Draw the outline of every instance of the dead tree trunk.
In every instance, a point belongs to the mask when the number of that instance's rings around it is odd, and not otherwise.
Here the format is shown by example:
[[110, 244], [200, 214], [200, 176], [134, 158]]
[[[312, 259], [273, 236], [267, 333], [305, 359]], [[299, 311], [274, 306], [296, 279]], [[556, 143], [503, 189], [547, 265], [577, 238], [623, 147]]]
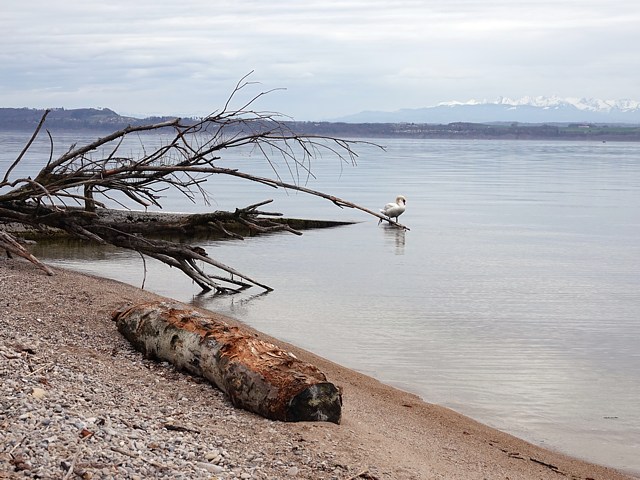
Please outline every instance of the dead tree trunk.
[[112, 314], [118, 329], [146, 357], [169, 361], [178, 368], [206, 378], [227, 394], [234, 405], [274, 420], [287, 421], [324, 421], [339, 423], [341, 418], [341, 394], [337, 387], [315, 366], [297, 359], [294, 355], [214, 318], [202, 315], [192, 310], [186, 310], [175, 304], [156, 302], [121, 308]]
[[[175, 119], [143, 125], [131, 125], [79, 147], [74, 144], [56, 159], [51, 134], [49, 158], [42, 161], [42, 167], [36, 175], [21, 175], [21, 163], [45, 122], [46, 111], [32, 136], [16, 159], [0, 177], [0, 224], [14, 222], [38, 227], [43, 226], [58, 228], [78, 238], [135, 250], [178, 269], [190, 277], [205, 291], [237, 292], [254, 284], [268, 290], [272, 289], [208, 257], [201, 248], [160, 241], [146, 236], [152, 234], [152, 226], [136, 226], [107, 219], [100, 213], [115, 204], [129, 210], [132, 204], [147, 210], [150, 206], [160, 207], [166, 190], [177, 191], [195, 204], [200, 199], [208, 204], [211, 194], [206, 182], [218, 175], [242, 179], [273, 188], [283, 188], [325, 198], [341, 208], [354, 208], [406, 229], [386, 216], [345, 200], [306, 187], [306, 181], [313, 176], [311, 170], [312, 161], [326, 153], [344, 163], [355, 165], [354, 145], [362, 142], [322, 136], [297, 134], [273, 112], [254, 111], [250, 106], [267, 92], [260, 93], [238, 108], [230, 108], [235, 95], [251, 84], [245, 76], [236, 86], [223, 109], [201, 119]], [[262, 218], [274, 214], [257, 210], [265, 201], [230, 213], [216, 212], [192, 217], [187, 223], [175, 226], [184, 231], [215, 227], [225, 235], [237, 238], [246, 234], [284, 230], [300, 234], [292, 226]], [[238, 169], [220, 166], [221, 154], [237, 147], [246, 148], [263, 156], [273, 170], [274, 178], [261, 177]], [[124, 140], [144, 132], [166, 133], [166, 137], [158, 147], [147, 148], [143, 145], [138, 153], [127, 153]], [[204, 269], [205, 265], [225, 271], [224, 277], [208, 274]], [[231, 223], [237, 224], [245, 230], [234, 231], [227, 227]], [[283, 181], [278, 169], [288, 173], [289, 182]]]

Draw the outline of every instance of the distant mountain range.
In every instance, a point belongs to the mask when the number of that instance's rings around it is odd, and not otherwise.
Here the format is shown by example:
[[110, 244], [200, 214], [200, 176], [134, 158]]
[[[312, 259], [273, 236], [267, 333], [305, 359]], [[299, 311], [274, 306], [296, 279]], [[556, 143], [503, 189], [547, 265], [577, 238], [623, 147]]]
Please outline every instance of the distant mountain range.
[[332, 121], [355, 123], [413, 123], [446, 124], [456, 122], [487, 123], [497, 123], [514, 122], [536, 124], [596, 123], [605, 124], [619, 123], [632, 124], [640, 124], [640, 102], [632, 100], [606, 100], [579, 98], [539, 97], [524, 97], [518, 100], [501, 97], [495, 100], [470, 100], [466, 102], [444, 102], [435, 106], [412, 109], [403, 109], [391, 112], [381, 111], [367, 111], [334, 119]]
[[[401, 124], [405, 123], [445, 125], [453, 123], [470, 123], [493, 124], [507, 123], [534, 124], [566, 124], [576, 123], [640, 125], [640, 101], [628, 100], [606, 100], [579, 98], [539, 97], [525, 97], [518, 99], [500, 97], [492, 101], [486, 100], [470, 100], [466, 102], [451, 101], [428, 107], [393, 111], [367, 111], [329, 120], [329, 123], [372, 124]], [[95, 129], [120, 128], [129, 125], [136, 125], [160, 121], [176, 117], [166, 116], [162, 117], [138, 118], [123, 116], [107, 108], [88, 108], [74, 109], [54, 108], [47, 117], [47, 124], [59, 128], [91, 128]], [[35, 128], [44, 111], [40, 109], [22, 108], [0, 108], [0, 129], [26, 129]]]

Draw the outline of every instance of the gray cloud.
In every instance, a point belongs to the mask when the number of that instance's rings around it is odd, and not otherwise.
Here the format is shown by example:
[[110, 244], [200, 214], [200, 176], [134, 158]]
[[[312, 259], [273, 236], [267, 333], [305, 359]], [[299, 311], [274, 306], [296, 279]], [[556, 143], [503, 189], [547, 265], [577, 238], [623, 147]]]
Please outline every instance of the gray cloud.
[[260, 108], [279, 111], [301, 119], [323, 119], [368, 109], [394, 109], [425, 106], [448, 100], [533, 95], [590, 96], [605, 98], [635, 98], [640, 84], [640, 28], [640, 9], [634, 0], [538, 1], [459, 0], [455, 1], [340, 1], [282, 2], [189, 0], [181, 2], [113, 0], [109, 2], [27, 0], [15, 3], [0, 19], [0, 106], [47, 107], [107, 106], [127, 114], [204, 114], [220, 106], [238, 80], [250, 70], [263, 89], [286, 88], [261, 100]]

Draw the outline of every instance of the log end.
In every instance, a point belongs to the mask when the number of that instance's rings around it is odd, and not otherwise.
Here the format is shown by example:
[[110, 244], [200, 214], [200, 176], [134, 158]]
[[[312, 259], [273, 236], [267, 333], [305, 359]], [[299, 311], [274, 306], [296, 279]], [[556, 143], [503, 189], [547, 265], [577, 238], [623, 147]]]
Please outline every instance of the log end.
[[340, 424], [341, 418], [342, 397], [340, 389], [330, 382], [322, 382], [309, 386], [290, 400], [287, 410], [286, 421], [292, 422], [305, 421], [325, 421]]

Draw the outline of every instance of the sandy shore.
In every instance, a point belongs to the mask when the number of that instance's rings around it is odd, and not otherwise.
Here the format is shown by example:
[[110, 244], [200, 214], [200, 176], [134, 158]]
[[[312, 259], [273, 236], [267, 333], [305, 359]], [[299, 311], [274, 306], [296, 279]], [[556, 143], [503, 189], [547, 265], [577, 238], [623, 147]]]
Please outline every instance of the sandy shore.
[[419, 398], [258, 332], [259, 336], [318, 366], [335, 383], [343, 387], [343, 424], [273, 422], [233, 408], [220, 392], [207, 383], [176, 371], [169, 365], [143, 360], [117, 332], [110, 313], [124, 303], [157, 300], [155, 295], [121, 283], [57, 269], [51, 278], [24, 261], [1, 259], [0, 268], [0, 478], [214, 478], [395, 479], [594, 479], [611, 480], [636, 478], [544, 449], [483, 425], [443, 407], [424, 403]]

